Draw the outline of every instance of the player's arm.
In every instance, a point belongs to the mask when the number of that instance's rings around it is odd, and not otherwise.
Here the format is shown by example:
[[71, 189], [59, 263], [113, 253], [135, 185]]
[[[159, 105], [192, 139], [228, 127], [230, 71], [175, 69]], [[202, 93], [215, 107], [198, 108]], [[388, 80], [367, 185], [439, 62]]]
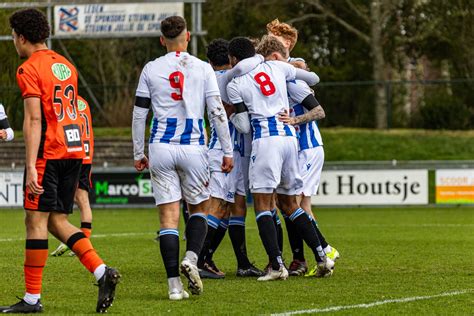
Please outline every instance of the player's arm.
[[148, 168], [148, 159], [144, 153], [146, 120], [151, 104], [151, 98], [148, 86], [147, 66], [146, 65], [142, 72], [137, 89], [135, 102], [133, 111], [132, 126], [133, 151], [134, 155], [134, 165], [137, 171], [142, 171], [146, 168]]
[[220, 92], [215, 74], [210, 65], [207, 65], [204, 69], [206, 73], [205, 90], [205, 96], [209, 120], [212, 121], [218, 137], [224, 156], [222, 161], [221, 170], [227, 173], [231, 171], [233, 167], [233, 145], [230, 134], [227, 116], [220, 96]]
[[151, 103], [151, 99], [144, 97], [136, 96], [135, 104], [133, 110], [132, 129], [133, 147], [135, 167], [138, 171], [142, 171], [146, 168], [148, 168], [148, 162], [147, 158], [144, 153], [146, 120], [149, 110]]
[[14, 132], [13, 130], [10, 126], [6, 114], [2, 105], [0, 103], [0, 140], [9, 141], [13, 140], [14, 136]]
[[230, 172], [233, 167], [233, 147], [230, 135], [228, 121], [227, 117], [226, 112], [222, 103], [220, 96], [216, 95], [211, 96], [207, 96], [206, 99], [209, 120], [213, 123], [215, 129], [224, 154], [224, 158], [222, 166], [222, 172]]
[[251, 132], [251, 128], [250, 123], [248, 109], [240, 95], [237, 85], [233, 80], [232, 82], [228, 84], [227, 89], [227, 93], [230, 101], [234, 107], [234, 112], [229, 118], [239, 133], [246, 134]]
[[317, 74], [316, 73], [307, 71], [302, 69], [296, 68], [288, 63], [280, 61], [273, 61], [285, 74], [286, 80], [289, 81], [298, 80], [302, 80], [306, 82], [309, 86], [313, 86], [320, 82], [320, 80]]
[[291, 56], [288, 60], [288, 63], [292, 65], [297, 68], [303, 69], [309, 71], [309, 68], [304, 59], [302, 58], [296, 57], [298, 58], [291, 58]]
[[263, 62], [264, 62], [264, 58], [261, 54], [256, 54], [255, 56], [248, 58], [245, 59], [241, 61], [231, 69], [226, 72], [227, 83], [228, 82], [230, 82], [234, 77], [241, 76], [249, 72], [255, 68], [258, 65]]
[[304, 107], [308, 109], [309, 111], [301, 115], [295, 117], [291, 117], [284, 113], [279, 116], [279, 120], [289, 125], [298, 125], [314, 121], [320, 120], [325, 118], [325, 114], [324, 110], [315, 97], [311, 94], [301, 103]]
[[37, 195], [43, 193], [44, 191], [42, 186], [38, 184], [38, 176], [36, 168], [36, 162], [38, 155], [42, 132], [41, 115], [41, 100], [37, 97], [32, 97], [24, 99], [24, 116], [23, 131], [26, 150], [26, 181], [25, 183], [30, 192]]
[[287, 87], [288, 93], [291, 98], [302, 105], [302, 106], [309, 111], [299, 116], [294, 117], [290, 117], [285, 113], [281, 114], [279, 118], [284, 123], [291, 125], [297, 125], [307, 123], [307, 122], [320, 120], [325, 118], [325, 114], [324, 110], [318, 101], [315, 97], [312, 91], [307, 84], [303, 83], [299, 81], [288, 82]]

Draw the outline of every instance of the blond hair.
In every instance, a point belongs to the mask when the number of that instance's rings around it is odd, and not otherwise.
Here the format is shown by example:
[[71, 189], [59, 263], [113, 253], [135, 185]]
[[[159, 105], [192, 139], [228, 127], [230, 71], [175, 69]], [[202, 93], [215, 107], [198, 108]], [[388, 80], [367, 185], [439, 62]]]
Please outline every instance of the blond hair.
[[260, 41], [258, 45], [256, 50], [257, 52], [265, 57], [267, 57], [273, 53], [276, 52], [281, 54], [283, 58], [287, 58], [287, 51], [286, 49], [280, 41], [275, 37], [271, 35], [264, 35]]
[[267, 24], [266, 26], [268, 33], [269, 33], [276, 36], [280, 36], [287, 40], [289, 40], [291, 44], [290, 43], [289, 52], [293, 49], [296, 44], [298, 37], [298, 33], [297, 29], [290, 25], [289, 24], [280, 22], [278, 19], [274, 19], [274, 20]]

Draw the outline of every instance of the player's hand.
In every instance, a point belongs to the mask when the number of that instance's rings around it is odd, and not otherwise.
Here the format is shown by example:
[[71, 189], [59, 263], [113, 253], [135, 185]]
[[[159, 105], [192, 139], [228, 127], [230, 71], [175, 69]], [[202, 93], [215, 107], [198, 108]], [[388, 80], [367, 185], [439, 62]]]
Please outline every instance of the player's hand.
[[136, 170], [141, 172], [142, 171], [146, 168], [149, 168], [148, 158], [145, 155], [142, 159], [134, 161], [134, 165]]
[[28, 188], [29, 192], [35, 195], [40, 195], [45, 192], [42, 186], [38, 184], [38, 176], [36, 168], [29, 168], [27, 171], [26, 187]]
[[0, 140], [5, 140], [7, 139], [7, 135], [6, 130], [2, 129], [0, 131]]
[[290, 117], [288, 113], [286, 111], [284, 112], [279, 114], [279, 117], [278, 117], [280, 121], [287, 125], [294, 125], [296, 124], [295, 119], [294, 117]]
[[233, 158], [224, 156], [223, 158], [222, 167], [221, 165], [222, 172], [229, 173], [233, 168]]
[[293, 61], [291, 62], [290, 63], [290, 64], [297, 68], [302, 69], [308, 71], [310, 70], [306, 63], [302, 61]]

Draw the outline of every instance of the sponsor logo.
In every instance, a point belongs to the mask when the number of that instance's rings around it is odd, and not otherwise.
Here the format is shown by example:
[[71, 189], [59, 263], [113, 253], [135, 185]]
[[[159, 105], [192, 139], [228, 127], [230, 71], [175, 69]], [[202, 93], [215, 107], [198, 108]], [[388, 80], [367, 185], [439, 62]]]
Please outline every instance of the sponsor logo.
[[64, 8], [60, 8], [59, 13], [59, 30], [63, 32], [73, 32], [78, 30], [78, 17], [79, 11], [78, 7], [69, 8], [69, 9], [62, 7]]
[[63, 127], [64, 129], [65, 138], [67, 147], [71, 148], [72, 147], [80, 147], [79, 151], [82, 150], [82, 144], [80, 130], [79, 126], [76, 124], [72, 124]]
[[81, 111], [82, 111], [86, 110], [86, 106], [87, 107], [85, 102], [83, 100], [79, 99], [77, 101], [78, 106], [78, 110]]
[[61, 81], [64, 81], [70, 78], [72, 73], [72, 72], [67, 65], [60, 63], [54, 63], [51, 67], [53, 73], [56, 78]]

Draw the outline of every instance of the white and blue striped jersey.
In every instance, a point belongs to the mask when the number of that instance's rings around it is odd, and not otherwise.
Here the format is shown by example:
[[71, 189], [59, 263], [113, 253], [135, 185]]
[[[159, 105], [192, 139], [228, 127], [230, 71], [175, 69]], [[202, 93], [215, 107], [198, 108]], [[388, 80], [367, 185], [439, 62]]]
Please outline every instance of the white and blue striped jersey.
[[153, 117], [149, 143], [162, 143], [188, 145], [205, 145], [204, 113], [207, 97], [220, 96], [219, 89], [214, 71], [211, 66], [186, 52], [170, 52], [165, 55], [150, 62], [145, 66], [141, 74], [136, 94], [138, 97], [150, 98], [153, 111]]
[[258, 65], [252, 70], [241, 76], [236, 77], [228, 84], [227, 89], [228, 97], [232, 104], [238, 104], [243, 102], [247, 106], [250, 116], [254, 140], [265, 137], [276, 136], [296, 136], [296, 132], [293, 126], [286, 125], [278, 120], [278, 115], [283, 112], [289, 111], [286, 82], [295, 79], [296, 71], [294, 67], [289, 64], [278, 61], [268, 61]]
[[[226, 87], [228, 82], [225, 74], [227, 70], [218, 70], [220, 71], [215, 71], [215, 73], [222, 101], [228, 104], [230, 103], [229, 99], [227, 95]], [[209, 149], [221, 149], [221, 144], [220, 144], [216, 130], [212, 121], [210, 123], [211, 132], [211, 136], [209, 142]], [[239, 134], [232, 123], [231, 123], [229, 119], [229, 125], [228, 123], [230, 135], [234, 150], [239, 150], [239, 138], [240, 138]]]
[[[287, 83], [288, 92], [290, 107], [290, 116], [297, 116], [305, 114], [308, 110], [300, 103], [312, 92], [311, 88], [303, 81], [299, 80], [294, 80]], [[299, 148], [301, 150], [318, 147], [323, 145], [322, 139], [317, 122], [318, 121], [312, 121], [307, 123], [301, 124], [295, 128], [298, 134]]]

